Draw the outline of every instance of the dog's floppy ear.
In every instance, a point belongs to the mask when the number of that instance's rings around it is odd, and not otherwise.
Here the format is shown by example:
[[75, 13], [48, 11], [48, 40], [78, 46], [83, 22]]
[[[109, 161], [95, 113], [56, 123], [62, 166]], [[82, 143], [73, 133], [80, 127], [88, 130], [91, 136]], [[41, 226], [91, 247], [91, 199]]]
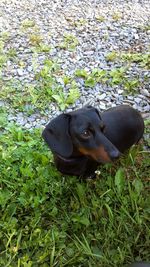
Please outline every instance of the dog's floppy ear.
[[42, 136], [52, 151], [53, 152], [58, 154], [64, 157], [68, 157], [72, 154], [73, 148], [73, 147], [70, 135], [69, 134], [69, 115], [67, 114], [61, 114], [50, 122], [45, 128], [42, 134]]
[[84, 106], [88, 109], [92, 109], [90, 110], [95, 111], [100, 118], [101, 120], [101, 115], [99, 110], [96, 108], [90, 105], [86, 105], [88, 106]]

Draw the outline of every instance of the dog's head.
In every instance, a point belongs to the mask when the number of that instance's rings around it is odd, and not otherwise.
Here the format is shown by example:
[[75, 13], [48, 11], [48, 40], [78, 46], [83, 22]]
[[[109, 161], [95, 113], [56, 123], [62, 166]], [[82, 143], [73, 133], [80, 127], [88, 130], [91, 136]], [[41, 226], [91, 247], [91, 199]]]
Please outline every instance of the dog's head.
[[59, 154], [61, 156], [67, 158], [71, 157], [73, 152], [74, 147], [82, 155], [88, 156], [98, 162], [109, 162], [119, 157], [120, 153], [116, 147], [106, 138], [105, 133], [105, 126], [97, 109], [91, 106], [88, 106], [69, 113], [59, 115], [58, 117], [54, 119], [47, 125], [42, 134], [43, 138], [49, 146], [53, 153]]

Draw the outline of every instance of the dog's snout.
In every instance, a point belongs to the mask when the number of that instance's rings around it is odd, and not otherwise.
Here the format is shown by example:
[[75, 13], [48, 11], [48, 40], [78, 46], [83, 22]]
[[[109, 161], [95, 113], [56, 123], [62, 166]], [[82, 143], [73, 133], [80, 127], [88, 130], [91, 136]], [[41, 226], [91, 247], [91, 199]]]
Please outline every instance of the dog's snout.
[[110, 156], [112, 160], [118, 159], [119, 158], [121, 153], [117, 150], [113, 150], [110, 152]]

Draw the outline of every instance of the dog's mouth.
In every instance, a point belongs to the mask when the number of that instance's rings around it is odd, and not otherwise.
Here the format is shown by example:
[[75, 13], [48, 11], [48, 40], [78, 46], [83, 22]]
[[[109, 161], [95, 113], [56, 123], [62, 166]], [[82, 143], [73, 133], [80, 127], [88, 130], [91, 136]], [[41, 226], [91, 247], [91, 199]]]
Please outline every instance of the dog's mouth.
[[82, 149], [80, 146], [79, 150], [81, 154], [86, 156], [90, 158], [91, 158], [99, 163], [110, 163], [119, 158], [120, 156], [120, 152], [116, 149], [113, 150], [108, 153], [104, 148], [105, 147], [101, 146], [100, 147], [96, 149], [92, 149], [88, 150], [82, 147]]
[[86, 149], [82, 147], [83, 148], [79, 148], [80, 153], [81, 153], [86, 156], [87, 156], [100, 163], [105, 162], [103, 163], [110, 162], [111, 162], [111, 158], [109, 157], [107, 152], [106, 152], [102, 146], [101, 146], [97, 149]]

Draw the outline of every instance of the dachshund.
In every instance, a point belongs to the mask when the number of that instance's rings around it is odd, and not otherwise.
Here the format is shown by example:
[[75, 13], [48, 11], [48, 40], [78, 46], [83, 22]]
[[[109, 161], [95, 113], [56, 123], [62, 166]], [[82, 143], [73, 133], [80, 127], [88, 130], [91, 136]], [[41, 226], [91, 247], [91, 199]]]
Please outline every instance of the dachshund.
[[144, 122], [139, 112], [128, 105], [121, 105], [110, 109], [109, 109], [101, 113], [95, 108], [91, 106], [86, 106], [78, 110], [67, 113], [63, 113], [55, 118], [47, 124], [42, 134], [43, 138], [50, 148], [54, 156], [54, 161], [58, 170], [64, 174], [86, 177], [93, 177], [99, 164], [111, 162], [119, 158], [121, 154], [139, 141], [143, 135], [144, 129]]

